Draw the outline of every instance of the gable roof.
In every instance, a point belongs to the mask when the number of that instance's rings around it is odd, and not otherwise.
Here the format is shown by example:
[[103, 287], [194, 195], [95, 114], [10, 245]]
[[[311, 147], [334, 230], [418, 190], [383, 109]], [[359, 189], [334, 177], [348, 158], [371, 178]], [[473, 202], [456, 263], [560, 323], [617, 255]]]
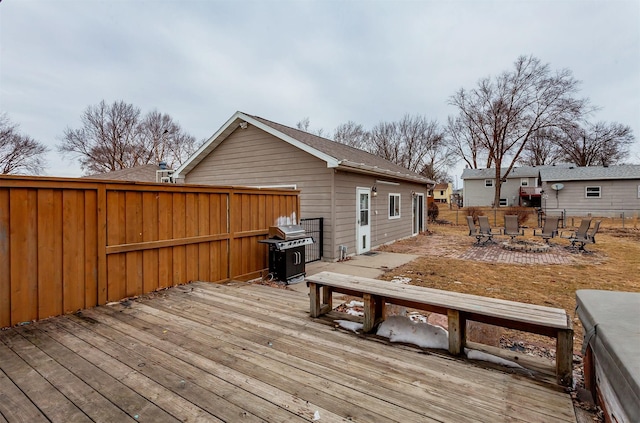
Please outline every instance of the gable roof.
[[237, 112], [182, 165], [176, 170], [177, 178], [183, 177], [187, 174], [226, 139], [242, 124], [246, 123], [254, 126], [327, 163], [327, 167], [340, 169], [353, 172], [371, 174], [383, 177], [390, 177], [420, 183], [433, 185], [434, 182], [425, 177], [373, 154], [315, 135], [255, 116], [241, 112]]
[[84, 178], [111, 180], [138, 181], [136, 182], [156, 182], [156, 171], [160, 169], [160, 166], [153, 164], [147, 164], [119, 170], [96, 174], [84, 176]]

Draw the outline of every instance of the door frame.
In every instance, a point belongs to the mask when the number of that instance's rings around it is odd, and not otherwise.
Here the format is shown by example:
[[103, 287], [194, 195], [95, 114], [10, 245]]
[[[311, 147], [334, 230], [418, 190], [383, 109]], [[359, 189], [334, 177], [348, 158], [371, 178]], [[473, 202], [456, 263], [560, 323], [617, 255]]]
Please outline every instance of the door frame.
[[416, 235], [425, 230], [424, 222], [425, 208], [425, 195], [422, 193], [414, 193], [412, 200], [412, 235]]
[[[356, 251], [358, 255], [368, 252], [371, 248], [371, 189], [368, 187], [356, 187], [356, 227], [355, 231]], [[366, 194], [368, 199], [368, 207], [367, 214], [368, 224], [365, 226], [361, 225], [361, 207], [360, 198], [362, 194]]]

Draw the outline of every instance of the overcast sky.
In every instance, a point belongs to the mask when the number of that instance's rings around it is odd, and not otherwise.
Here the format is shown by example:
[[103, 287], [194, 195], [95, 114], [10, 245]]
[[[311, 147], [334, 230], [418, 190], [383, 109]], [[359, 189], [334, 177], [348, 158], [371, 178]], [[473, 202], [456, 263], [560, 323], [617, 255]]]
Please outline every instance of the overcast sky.
[[[80, 128], [80, 115], [90, 105], [121, 100], [139, 107], [144, 114], [154, 109], [170, 115], [200, 141], [210, 136], [237, 110], [291, 126], [308, 116], [311, 129], [333, 132], [337, 125], [352, 120], [370, 129], [381, 121], [397, 121], [405, 114], [420, 114], [443, 123], [457, 111], [446, 102], [459, 88], [474, 88], [480, 78], [511, 69], [518, 55], [533, 55], [554, 69], [568, 68], [581, 83], [581, 94], [601, 109], [592, 120], [616, 121], [632, 127], [636, 138], [640, 138], [640, 0], [578, 1], [516, 1], [512, 0], [446, 1], [337, 1], [267, 0], [254, 1], [136, 0], [5, 0], [0, 3], [0, 107], [24, 133], [50, 146], [47, 174], [53, 176], [80, 176], [78, 161], [60, 157], [54, 149], [66, 127]], [[634, 147], [634, 162], [640, 163], [638, 141]], [[461, 168], [451, 174], [460, 177]]]

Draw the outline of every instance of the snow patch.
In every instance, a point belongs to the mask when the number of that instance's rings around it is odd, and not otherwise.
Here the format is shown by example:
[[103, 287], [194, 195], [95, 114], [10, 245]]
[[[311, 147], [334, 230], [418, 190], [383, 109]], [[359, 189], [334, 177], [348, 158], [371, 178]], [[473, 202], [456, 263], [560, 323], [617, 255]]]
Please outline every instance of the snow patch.
[[335, 323], [338, 323], [339, 326], [345, 329], [350, 330], [354, 332], [356, 332], [363, 329], [363, 324], [361, 323], [351, 321], [347, 320], [334, 320]]
[[411, 278], [399, 276], [394, 276], [391, 281], [391, 282], [395, 283], [404, 284], [409, 284], [412, 280]]
[[514, 368], [522, 368], [522, 366], [512, 361], [504, 359], [500, 357], [480, 351], [466, 348], [464, 350], [467, 358], [474, 360], [486, 361], [507, 367]]
[[397, 342], [410, 343], [425, 348], [431, 348], [448, 349], [448, 332], [440, 327], [420, 322], [414, 322], [409, 318], [401, 316], [390, 316], [378, 327], [377, 335], [389, 338], [390, 342]]

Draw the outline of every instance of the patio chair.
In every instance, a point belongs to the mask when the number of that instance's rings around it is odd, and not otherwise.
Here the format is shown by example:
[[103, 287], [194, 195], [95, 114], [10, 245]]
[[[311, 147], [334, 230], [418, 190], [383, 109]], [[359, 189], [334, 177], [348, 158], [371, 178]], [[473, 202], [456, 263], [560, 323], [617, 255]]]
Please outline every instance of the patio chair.
[[467, 216], [467, 220], [469, 229], [469, 236], [475, 236], [476, 240], [475, 244], [480, 244], [481, 239], [484, 237], [480, 232], [478, 227], [476, 227], [472, 216]]
[[[579, 242], [578, 240], [583, 240], [587, 238], [588, 233], [592, 219], [583, 219], [578, 229], [566, 232], [564, 231], [559, 235], [563, 238], [568, 239], [571, 243], [571, 247], [575, 247], [575, 243]], [[575, 240], [575, 242], [571, 240]]]
[[601, 221], [596, 221], [595, 225], [591, 231], [587, 231], [584, 237], [581, 238], [577, 237], [570, 239], [571, 247], [575, 248], [577, 244], [579, 251], [588, 252], [585, 248], [585, 244], [595, 244], [595, 236], [598, 232]]
[[494, 243], [493, 238], [494, 235], [501, 235], [500, 229], [496, 234], [490, 226], [489, 221], [487, 216], [479, 216], [478, 219], [480, 229], [479, 231], [481, 235], [487, 239], [482, 243], [485, 244], [489, 242]]
[[504, 228], [504, 235], [510, 236], [510, 241], [513, 242], [514, 238], [518, 236], [524, 236], [524, 229], [519, 229], [518, 216], [516, 215], [505, 215], [504, 218], [505, 225]]
[[560, 217], [556, 216], [547, 216], [544, 223], [543, 228], [539, 231], [535, 229], [533, 235], [542, 237], [547, 245], [550, 239], [558, 235], [558, 228]]

